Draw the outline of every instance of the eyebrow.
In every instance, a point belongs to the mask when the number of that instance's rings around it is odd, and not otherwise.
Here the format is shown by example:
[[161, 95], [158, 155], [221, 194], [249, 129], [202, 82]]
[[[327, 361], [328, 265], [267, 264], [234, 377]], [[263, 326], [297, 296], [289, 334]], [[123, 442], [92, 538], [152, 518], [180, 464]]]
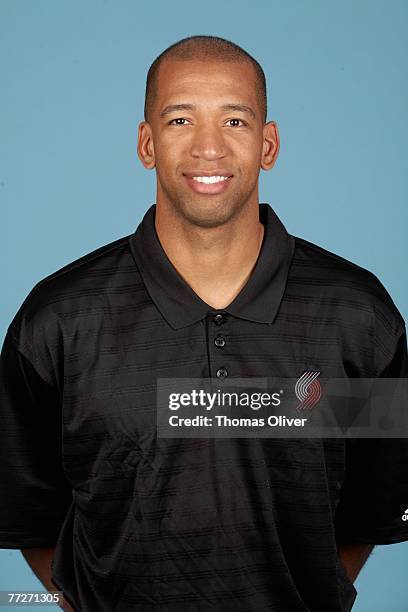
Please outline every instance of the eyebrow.
[[[184, 104], [175, 104], [166, 106], [160, 113], [160, 117], [164, 117], [169, 114], [179, 111], [192, 111], [196, 110], [196, 106], [192, 104], [182, 103]], [[233, 111], [246, 113], [250, 115], [254, 119], [256, 119], [256, 115], [253, 109], [247, 105], [235, 103], [225, 104], [220, 107], [222, 111]]]

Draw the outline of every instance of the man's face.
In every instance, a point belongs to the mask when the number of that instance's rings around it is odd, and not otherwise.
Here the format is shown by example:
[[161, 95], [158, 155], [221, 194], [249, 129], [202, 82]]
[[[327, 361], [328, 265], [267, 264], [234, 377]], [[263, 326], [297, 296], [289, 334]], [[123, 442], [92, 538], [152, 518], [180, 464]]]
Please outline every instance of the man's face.
[[278, 153], [279, 143], [276, 125], [272, 122], [264, 124], [256, 93], [254, 68], [246, 62], [187, 61], [165, 60], [160, 66], [158, 78], [157, 97], [151, 113], [150, 123], [142, 122], [139, 127], [138, 154], [146, 168], [156, 168], [157, 182], [157, 204], [166, 204], [191, 223], [203, 227], [215, 227], [227, 222], [246, 206], [258, 200], [258, 181], [260, 168], [269, 169], [273, 164]]

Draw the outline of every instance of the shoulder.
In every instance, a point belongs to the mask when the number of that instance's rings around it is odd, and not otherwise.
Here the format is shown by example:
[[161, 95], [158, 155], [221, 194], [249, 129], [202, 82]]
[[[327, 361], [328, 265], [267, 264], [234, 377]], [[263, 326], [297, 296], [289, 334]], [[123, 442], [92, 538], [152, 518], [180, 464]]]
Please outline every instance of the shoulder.
[[295, 248], [289, 280], [294, 284], [299, 283], [318, 288], [320, 293], [324, 292], [327, 296], [337, 297], [344, 300], [355, 301], [356, 306], [360, 304], [371, 310], [374, 316], [386, 319], [389, 325], [396, 333], [405, 325], [404, 320], [388, 291], [376, 275], [370, 271], [334, 253], [301, 238], [295, 237]]
[[303, 239], [295, 237], [295, 249], [288, 281], [288, 291], [296, 295], [306, 296], [306, 301], [314, 299], [320, 318], [335, 317], [341, 327], [348, 330], [348, 335], [357, 338], [366, 338], [373, 348], [374, 371], [381, 372], [393, 357], [399, 344], [405, 340], [405, 322], [391, 296], [377, 276], [370, 271], [338, 255]]
[[9, 326], [8, 330], [22, 352], [29, 352], [36, 343], [36, 335], [48, 336], [50, 342], [66, 319], [75, 316], [75, 312], [100, 305], [108, 295], [117, 293], [126, 286], [140, 283], [140, 277], [129, 247], [129, 236], [125, 236], [101, 247], [73, 261], [42, 279], [35, 285], [24, 300]]

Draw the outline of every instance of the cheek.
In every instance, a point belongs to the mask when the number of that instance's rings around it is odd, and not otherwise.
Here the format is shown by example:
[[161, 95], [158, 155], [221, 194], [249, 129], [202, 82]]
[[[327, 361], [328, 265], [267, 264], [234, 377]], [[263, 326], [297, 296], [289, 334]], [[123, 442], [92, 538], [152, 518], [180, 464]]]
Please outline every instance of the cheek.
[[240, 164], [243, 170], [248, 176], [252, 176], [257, 174], [260, 170], [261, 159], [262, 157], [262, 152], [257, 149], [251, 149], [247, 148], [243, 153], [240, 159]]
[[241, 163], [247, 167], [257, 167], [260, 163], [262, 155], [263, 149], [263, 145], [258, 139], [254, 138], [247, 138], [233, 144], [236, 145], [231, 147], [237, 158]]
[[157, 166], [166, 169], [173, 169], [185, 158], [188, 153], [188, 147], [185, 142], [183, 143], [183, 139], [167, 138], [163, 138], [159, 143], [155, 145], [155, 153]]

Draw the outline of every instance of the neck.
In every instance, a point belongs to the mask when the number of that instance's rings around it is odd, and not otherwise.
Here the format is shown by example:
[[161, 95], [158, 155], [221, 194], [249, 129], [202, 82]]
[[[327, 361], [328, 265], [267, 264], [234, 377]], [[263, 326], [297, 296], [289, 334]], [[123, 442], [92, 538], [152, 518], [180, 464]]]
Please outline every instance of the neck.
[[256, 202], [250, 206], [244, 207], [237, 216], [219, 227], [209, 228], [194, 225], [176, 213], [171, 206], [157, 204], [155, 224], [158, 237], [167, 256], [182, 278], [204, 302], [216, 309], [226, 308], [239, 293], [248, 280], [254, 267], [262, 245], [264, 226], [259, 220], [259, 204]]

